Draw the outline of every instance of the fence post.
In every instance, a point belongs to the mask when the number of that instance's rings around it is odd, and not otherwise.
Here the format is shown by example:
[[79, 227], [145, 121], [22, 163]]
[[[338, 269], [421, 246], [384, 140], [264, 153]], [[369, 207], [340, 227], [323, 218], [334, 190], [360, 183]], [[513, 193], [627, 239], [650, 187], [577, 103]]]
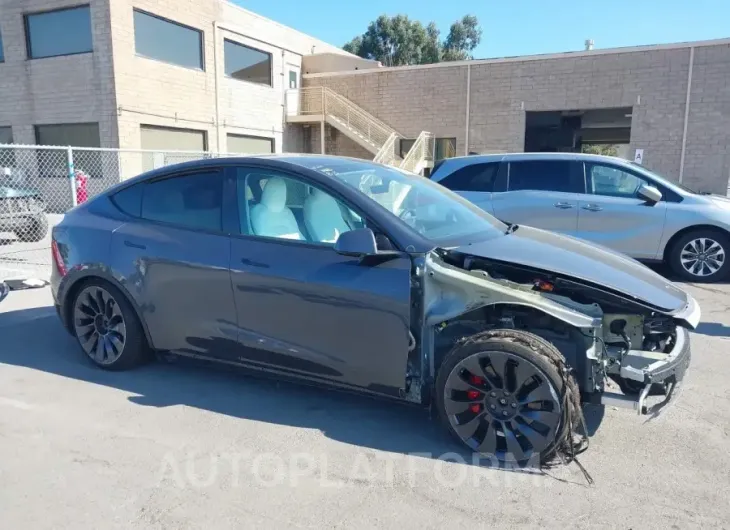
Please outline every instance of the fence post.
[[73, 150], [70, 145], [67, 149], [67, 164], [68, 176], [70, 184], [72, 204], [74, 207], [77, 206], [76, 181], [75, 176], [73, 154]]

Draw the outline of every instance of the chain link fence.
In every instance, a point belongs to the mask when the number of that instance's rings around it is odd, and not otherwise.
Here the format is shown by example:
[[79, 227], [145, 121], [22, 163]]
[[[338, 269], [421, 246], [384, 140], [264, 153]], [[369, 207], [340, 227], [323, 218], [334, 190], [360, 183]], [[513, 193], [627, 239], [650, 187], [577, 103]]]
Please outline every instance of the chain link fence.
[[85, 201], [121, 181], [155, 168], [198, 159], [218, 157], [218, 153], [202, 152], [133, 150], [0, 144], [0, 279], [32, 277], [46, 279], [50, 276], [51, 259], [50, 244], [50, 229], [62, 219], [64, 213], [77, 204]]

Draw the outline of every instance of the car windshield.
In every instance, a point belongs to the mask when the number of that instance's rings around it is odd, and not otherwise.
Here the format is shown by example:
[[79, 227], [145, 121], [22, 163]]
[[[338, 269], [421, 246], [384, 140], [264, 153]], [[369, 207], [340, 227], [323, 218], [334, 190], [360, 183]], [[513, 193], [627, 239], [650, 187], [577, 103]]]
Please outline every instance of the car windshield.
[[426, 238], [440, 245], [452, 245], [461, 244], [474, 239], [486, 239], [507, 231], [507, 226], [493, 217], [454, 193], [424, 177], [398, 169], [364, 161], [334, 159], [329, 163], [322, 163], [322, 159], [312, 159], [311, 164], [306, 160], [298, 162], [314, 170], [338, 179], [356, 189], [407, 224]]
[[670, 187], [673, 186], [691, 194], [698, 194], [698, 192], [680, 183], [668, 180], [655, 172], [648, 169], [634, 162], [630, 162], [631, 165], [638, 169], [643, 173], [664, 184]]

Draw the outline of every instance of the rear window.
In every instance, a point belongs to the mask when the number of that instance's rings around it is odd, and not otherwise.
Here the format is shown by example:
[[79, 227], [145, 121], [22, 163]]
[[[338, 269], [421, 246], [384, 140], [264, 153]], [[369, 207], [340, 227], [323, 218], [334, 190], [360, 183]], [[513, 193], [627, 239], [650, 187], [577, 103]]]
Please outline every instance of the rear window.
[[111, 197], [112, 201], [122, 212], [135, 217], [140, 217], [141, 213], [142, 197], [142, 185], [137, 184], [124, 189], [118, 192]]
[[493, 192], [496, 178], [499, 168], [499, 162], [494, 162], [490, 163], [472, 164], [458, 169], [438, 183], [451, 190], [460, 191]]
[[508, 187], [509, 191], [528, 190], [564, 192], [575, 193], [585, 193], [585, 186], [581, 163], [565, 160], [530, 160], [530, 161], [510, 162]]
[[174, 177], [152, 182], [144, 186], [141, 215], [145, 219], [171, 224], [184, 228], [218, 231], [222, 231], [222, 177], [219, 171], [206, 171], [204, 172]]

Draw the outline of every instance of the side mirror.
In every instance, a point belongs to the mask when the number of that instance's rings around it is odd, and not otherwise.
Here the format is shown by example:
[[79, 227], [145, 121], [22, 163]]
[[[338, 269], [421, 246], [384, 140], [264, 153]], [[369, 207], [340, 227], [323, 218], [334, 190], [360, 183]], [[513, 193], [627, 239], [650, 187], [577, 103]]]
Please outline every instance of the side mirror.
[[652, 186], [647, 185], [643, 185], [638, 188], [637, 194], [639, 197], [650, 203], [656, 203], [661, 200], [662, 196], [661, 192], [656, 188]]
[[375, 236], [372, 230], [368, 228], [362, 228], [345, 232], [339, 235], [335, 243], [334, 250], [339, 254], [347, 256], [362, 257], [378, 254]]

